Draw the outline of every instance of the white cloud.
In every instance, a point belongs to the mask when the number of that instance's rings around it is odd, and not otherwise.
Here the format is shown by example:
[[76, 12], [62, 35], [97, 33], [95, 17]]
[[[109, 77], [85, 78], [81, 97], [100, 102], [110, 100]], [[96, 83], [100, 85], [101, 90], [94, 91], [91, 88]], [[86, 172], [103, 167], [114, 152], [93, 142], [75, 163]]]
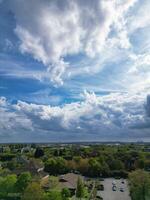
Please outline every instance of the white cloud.
[[130, 66], [127, 71], [126, 76], [130, 77], [130, 90], [135, 91], [136, 89], [136, 91], [148, 93], [150, 88], [150, 57], [149, 50], [146, 50], [148, 51], [142, 54], [137, 54], [131, 53], [129, 56], [131, 60]]
[[[40, 130], [42, 133], [46, 132], [49, 138], [51, 138], [51, 134], [54, 133], [58, 136], [62, 134], [66, 134], [67, 138], [71, 138], [74, 134], [78, 134], [82, 137], [84, 134], [88, 136], [92, 139], [95, 134], [99, 138], [103, 137], [112, 139], [117, 135], [127, 139], [136, 137], [139, 133], [139, 137], [149, 137], [146, 130], [150, 128], [150, 118], [146, 114], [144, 106], [145, 100], [145, 96], [142, 94], [128, 94], [114, 93], [101, 97], [97, 96], [93, 93], [84, 92], [84, 96], [85, 100], [80, 102], [66, 104], [63, 106], [55, 106], [31, 104], [24, 102], [20, 101], [16, 104], [12, 105], [7, 102], [5, 98], [1, 98], [2, 103], [0, 108], [2, 113], [0, 122], [0, 126], [1, 134], [7, 131], [18, 132], [25, 130], [30, 133], [36, 132], [35, 133], [39, 134]], [[149, 97], [147, 97], [147, 102], [146, 106], [147, 114], [149, 111]], [[133, 131], [135, 135], [132, 135]], [[141, 133], [141, 128], [143, 129]], [[30, 135], [33, 137], [33, 134]]]
[[[63, 79], [71, 79], [66, 81], [63, 88], [67, 94], [67, 98], [80, 99], [79, 93], [85, 89], [103, 93], [113, 93], [105, 96], [97, 96], [93, 93], [85, 92], [82, 96], [82, 101], [59, 106], [39, 105], [39, 103], [57, 105], [63, 101], [60, 97], [49, 94], [49, 90], [36, 92], [22, 97], [27, 101], [37, 102], [31, 104], [21, 101], [14, 105], [10, 104], [5, 97], [0, 98], [0, 133], [17, 132], [33, 132], [38, 135], [42, 133], [58, 135], [63, 134], [70, 138], [78, 134], [83, 137], [94, 134], [98, 137], [105, 136], [110, 138], [118, 134], [119, 136], [134, 137], [149, 137], [150, 120], [149, 115], [149, 95], [146, 102], [146, 96], [150, 90], [150, 62], [149, 17], [147, 13], [150, 6], [149, 0], [144, 0], [144, 4], [136, 0], [97, 0], [93, 1], [89, 0], [57, 0], [53, 1], [45, 0], [15, 0], [9, 1], [16, 20], [16, 25], [15, 32], [20, 40], [20, 51], [23, 53], [29, 53], [36, 60], [43, 63], [46, 67], [48, 72], [41, 70], [41, 66], [35, 70], [35, 66], [38, 62], [33, 63], [21, 61], [14, 62], [12, 57], [6, 56], [4, 59], [1, 54], [0, 64], [1, 66], [0, 71], [3, 75], [24, 78], [34, 78], [45, 82], [49, 79], [55, 84], [63, 84]], [[5, 40], [7, 46], [11, 48], [11, 44], [9, 40]], [[70, 60], [65, 58], [69, 55]], [[122, 91], [122, 94], [116, 91]], [[58, 101], [56, 104], [51, 103]]]
[[6, 98], [4, 97], [0, 97], [0, 105], [1, 107], [6, 106]]
[[64, 61], [64, 57], [67, 55], [78, 54], [82, 52], [88, 56], [93, 58], [102, 51], [105, 45], [111, 31], [114, 29], [116, 33], [116, 37], [111, 39], [115, 41], [115, 45], [118, 45], [122, 48], [128, 48], [131, 46], [126, 28], [126, 22], [124, 17], [129, 8], [135, 4], [136, 0], [121, 1], [117, 3], [115, 1], [107, 0], [97, 0], [93, 1], [89, 0], [79, 0], [75, 1], [69, 0], [44, 1], [36, 0], [29, 1], [19, 0], [11, 1], [11, 8], [15, 14], [16, 22], [16, 27], [15, 32], [20, 40], [20, 49], [22, 53], [29, 53], [36, 59], [44, 64], [48, 69], [50, 76], [51, 82], [62, 84], [62, 76], [64, 75], [65, 71], [69, 64]]
[[130, 33], [132, 33], [138, 29], [141, 29], [146, 27], [150, 25], [150, 15], [148, 13], [150, 8], [150, 4], [149, 0], [143, 0], [141, 5], [140, 3], [138, 7], [139, 8], [135, 8], [136, 10], [136, 11], [135, 15], [133, 15], [129, 16], [128, 23], [128, 28]]
[[1, 140], [3, 135], [5, 138], [5, 135], [10, 134], [12, 138], [16, 133], [21, 130], [28, 131], [32, 131], [33, 129], [32, 125], [32, 121], [22, 114], [21, 113], [17, 113], [16, 110], [14, 110], [12, 105], [9, 103], [5, 97], [0, 97], [0, 132]]
[[7, 37], [5, 40], [5, 45], [4, 49], [5, 51], [9, 51], [13, 49], [13, 44]]
[[137, 54], [131, 54], [130, 57], [133, 61], [134, 63], [132, 67], [130, 68], [129, 73], [146, 73], [150, 72], [150, 56], [149, 52], [147, 52], [145, 53], [137, 55], [139, 54], [135, 55]]

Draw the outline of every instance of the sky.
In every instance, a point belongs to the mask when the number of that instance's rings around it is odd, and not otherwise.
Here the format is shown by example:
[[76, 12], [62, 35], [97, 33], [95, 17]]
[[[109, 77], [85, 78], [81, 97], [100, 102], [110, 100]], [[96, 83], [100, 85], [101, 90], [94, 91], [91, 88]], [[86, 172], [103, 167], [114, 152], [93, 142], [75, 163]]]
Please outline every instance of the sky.
[[150, 7], [150, 0], [12, 0], [0, 0], [0, 142], [55, 142], [88, 141], [145, 141], [150, 142], [150, 17], [149, 13]]

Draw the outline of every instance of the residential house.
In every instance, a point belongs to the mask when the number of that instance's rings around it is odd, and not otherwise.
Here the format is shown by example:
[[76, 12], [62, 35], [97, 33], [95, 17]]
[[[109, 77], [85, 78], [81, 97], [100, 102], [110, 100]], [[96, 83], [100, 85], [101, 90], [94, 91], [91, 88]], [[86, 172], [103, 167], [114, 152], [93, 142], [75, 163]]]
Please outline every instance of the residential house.
[[71, 173], [66, 173], [68, 174], [61, 175], [59, 178], [60, 187], [63, 188], [67, 188], [72, 192], [70, 193], [75, 194], [75, 192], [77, 187], [77, 183], [79, 176], [83, 181], [83, 177], [77, 174]]

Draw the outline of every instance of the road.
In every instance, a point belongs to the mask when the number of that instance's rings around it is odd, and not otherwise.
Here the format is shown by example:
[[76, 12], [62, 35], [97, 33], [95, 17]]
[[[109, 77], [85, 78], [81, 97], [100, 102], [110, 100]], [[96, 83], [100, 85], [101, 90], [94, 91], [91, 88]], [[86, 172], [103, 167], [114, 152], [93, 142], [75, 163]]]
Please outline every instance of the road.
[[[124, 180], [124, 184], [120, 182], [122, 181], [121, 180], [117, 180], [112, 178], [105, 178], [107, 179], [103, 179], [105, 180], [100, 182], [104, 185], [104, 191], [99, 191], [98, 190], [98, 194], [100, 192], [101, 197], [103, 197], [103, 200], [131, 200], [129, 193], [129, 191], [128, 184], [126, 180]], [[112, 182], [115, 182], [116, 187], [116, 191], [113, 191], [112, 188]], [[121, 193], [120, 188], [123, 188], [124, 190], [124, 192], [122, 192]]]

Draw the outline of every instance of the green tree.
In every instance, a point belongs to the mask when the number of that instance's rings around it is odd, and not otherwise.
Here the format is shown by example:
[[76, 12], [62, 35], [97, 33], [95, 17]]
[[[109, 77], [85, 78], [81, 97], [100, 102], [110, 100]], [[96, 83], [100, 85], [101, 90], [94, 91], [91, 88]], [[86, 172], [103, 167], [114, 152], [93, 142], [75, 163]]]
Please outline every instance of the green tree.
[[112, 159], [110, 163], [110, 166], [111, 170], [120, 170], [124, 169], [124, 167], [123, 162], [118, 159]]
[[17, 181], [16, 184], [16, 190], [19, 192], [23, 192], [26, 188], [30, 182], [31, 180], [31, 174], [29, 172], [25, 172], [23, 173], [19, 176]]
[[150, 198], [150, 175], [146, 172], [142, 170], [137, 170], [135, 171], [131, 173], [130, 173], [129, 177], [130, 185], [131, 196], [133, 200], [149, 200]]
[[15, 190], [15, 186], [17, 179], [16, 175], [9, 175], [7, 176], [2, 178], [1, 176], [0, 181], [0, 194], [3, 196], [7, 196], [9, 192], [10, 193], [13, 193]]
[[56, 160], [56, 169], [58, 174], [62, 174], [66, 172], [67, 170], [66, 162], [65, 159], [61, 158], [63, 157], [58, 157]]
[[57, 174], [56, 173], [56, 160], [53, 158], [48, 159], [45, 163], [45, 169], [44, 170], [49, 173], [53, 175]]
[[41, 188], [41, 187], [38, 183], [32, 182], [34, 183], [30, 183], [25, 190], [25, 191], [23, 195], [22, 200], [44, 200], [44, 192]]
[[76, 197], [81, 199], [82, 198], [84, 197], [84, 185], [82, 180], [79, 176], [78, 178], [77, 183], [76, 193]]
[[59, 158], [54, 158], [56, 159], [52, 158], [48, 159], [45, 163], [45, 171], [46, 171], [53, 175], [62, 174], [66, 172], [67, 170], [66, 161], [61, 157], [57, 157]]
[[43, 149], [42, 149], [38, 147], [35, 152], [34, 155], [35, 158], [39, 158], [43, 156], [44, 156], [44, 152]]
[[58, 189], [59, 187], [59, 178], [55, 176], [50, 176], [49, 178], [50, 188], [53, 189]]
[[89, 161], [89, 170], [90, 176], [99, 176], [102, 172], [102, 166], [100, 162], [95, 158], [91, 158]]
[[62, 197], [63, 200], [68, 200], [71, 195], [71, 194], [68, 188], [63, 188], [61, 193]]
[[61, 192], [60, 192], [56, 190], [51, 190], [48, 194], [48, 198], [46, 199], [51, 200], [62, 200]]

